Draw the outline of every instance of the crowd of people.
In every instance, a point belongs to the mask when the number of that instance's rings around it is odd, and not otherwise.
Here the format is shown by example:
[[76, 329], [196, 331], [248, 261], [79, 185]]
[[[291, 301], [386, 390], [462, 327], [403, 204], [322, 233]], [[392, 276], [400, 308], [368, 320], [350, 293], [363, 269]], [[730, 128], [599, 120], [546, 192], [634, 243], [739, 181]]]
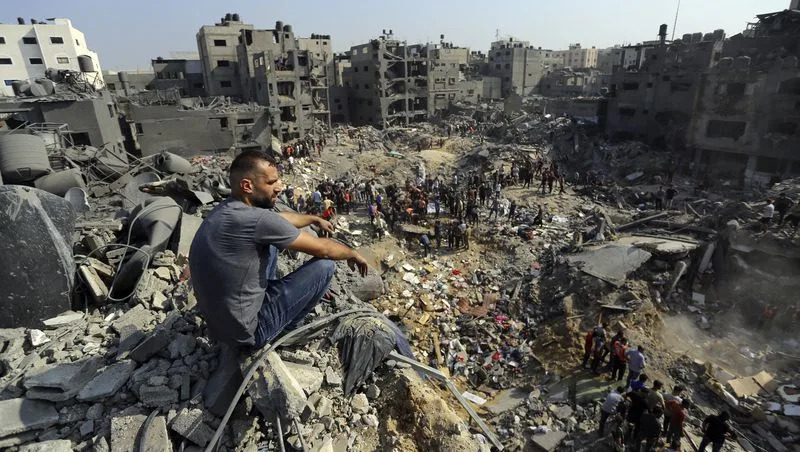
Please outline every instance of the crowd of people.
[[[635, 348], [629, 346], [624, 330], [620, 329], [612, 336], [608, 337], [608, 323], [603, 323], [588, 331], [584, 337], [584, 354], [582, 366], [585, 370], [588, 364], [594, 374], [608, 373], [611, 381], [619, 382], [620, 386], [610, 392], [605, 398], [600, 409], [598, 435], [606, 440], [617, 450], [655, 451], [661, 442], [679, 451], [689, 410], [692, 406], [690, 399], [684, 395], [685, 387], [676, 384], [671, 392], [666, 392], [662, 381], [654, 380], [651, 385], [645, 371], [647, 360], [644, 347], [640, 345]], [[697, 450], [701, 452], [710, 444], [713, 452], [720, 451], [726, 438], [731, 438], [732, 432], [727, 423], [729, 415], [726, 411], [716, 415], [706, 417], [702, 426], [703, 438]]]

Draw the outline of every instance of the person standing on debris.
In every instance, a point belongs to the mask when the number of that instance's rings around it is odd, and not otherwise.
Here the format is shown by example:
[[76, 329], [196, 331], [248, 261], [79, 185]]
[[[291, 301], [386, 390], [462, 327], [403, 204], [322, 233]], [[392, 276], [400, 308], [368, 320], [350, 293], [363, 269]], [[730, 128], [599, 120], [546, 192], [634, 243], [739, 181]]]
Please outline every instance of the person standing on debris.
[[712, 452], [721, 452], [725, 439], [729, 438], [733, 438], [732, 432], [728, 423], [730, 416], [726, 410], [717, 415], [708, 415], [702, 423], [703, 437], [697, 449], [697, 452], [704, 452], [709, 443], [712, 447]]
[[664, 200], [666, 196], [666, 193], [663, 186], [659, 186], [659, 188], [657, 192], [656, 192], [654, 196], [655, 208], [657, 210], [663, 210], [664, 208]]
[[431, 248], [431, 244], [429, 236], [426, 234], [422, 234], [420, 237], [420, 242], [423, 248], [424, 257], [428, 257]]
[[647, 410], [646, 395], [648, 390], [644, 387], [638, 390], [633, 390], [627, 393], [625, 397], [630, 401], [627, 417], [627, 421], [629, 425], [628, 433], [626, 437], [633, 440], [640, 437], [639, 435], [640, 423], [643, 413]]
[[612, 390], [606, 397], [602, 405], [601, 409], [599, 425], [599, 430], [598, 432], [600, 437], [604, 437], [604, 428], [608, 418], [616, 413], [619, 405], [623, 400], [624, 387], [620, 387], [615, 390]]
[[681, 439], [683, 435], [683, 428], [691, 403], [688, 399], [682, 400], [674, 398], [665, 402], [665, 420], [666, 442], [674, 449], [679, 450]]
[[[333, 232], [333, 225], [319, 217], [291, 212], [274, 212], [275, 201], [283, 188], [275, 160], [260, 151], [245, 151], [234, 159], [229, 170], [231, 196], [213, 209], [200, 226], [192, 242], [189, 260], [192, 284], [197, 300], [197, 306], [208, 325], [211, 336], [216, 340], [247, 350], [262, 347], [284, 330], [297, 327], [326, 292], [336, 269], [335, 260], [346, 260], [352, 269], [357, 268], [362, 276], [367, 275], [368, 263], [356, 251], [335, 241], [318, 238], [299, 229], [313, 224], [327, 232]], [[277, 279], [277, 256], [283, 248], [305, 253], [315, 257], [284, 277]]]
[[645, 446], [641, 450], [647, 452], [651, 452], [655, 451], [655, 446], [662, 432], [662, 425], [660, 419], [663, 413], [662, 408], [658, 407], [652, 410], [646, 410], [640, 417], [638, 434], [636, 437], [636, 445], [640, 445], [643, 440], [645, 442]]
[[621, 381], [624, 375], [626, 362], [627, 342], [626, 338], [622, 337], [614, 341], [612, 347], [613, 349], [611, 355], [611, 380]]
[[641, 373], [638, 378], [630, 382], [631, 391], [637, 391], [642, 389], [646, 389], [646, 383], [649, 379], [647, 374]]
[[508, 217], [511, 223], [513, 224], [513, 221], [515, 216], [517, 205], [516, 200], [511, 200]]
[[606, 330], [609, 325], [605, 322], [600, 326], [595, 327], [593, 331], [593, 344], [591, 369], [593, 373], [597, 374], [600, 363], [601, 362], [607, 338], [606, 335]]
[[458, 228], [460, 235], [462, 244], [468, 251], [470, 246], [469, 241], [470, 230], [468, 226], [463, 219], [458, 226]]
[[590, 359], [593, 347], [593, 342], [594, 344], [593, 337], [594, 329], [590, 329], [584, 337], [584, 353], [583, 360], [581, 365], [582, 369], [586, 369], [586, 366]]
[[674, 199], [677, 194], [677, 190], [674, 185], [670, 185], [668, 189], [666, 191], [666, 208], [670, 210], [673, 206]]
[[437, 250], [441, 248], [442, 230], [441, 223], [437, 220], [434, 225], [434, 235], [436, 242]]
[[653, 385], [647, 396], [648, 409], [651, 413], [658, 409], [663, 413], [664, 409], [664, 399], [663, 395], [661, 391], [663, 388], [663, 383], [659, 380], [654, 380]]
[[760, 226], [761, 232], [765, 232], [769, 226], [772, 221], [774, 215], [775, 209], [772, 199], [767, 199], [766, 204], [762, 212], [760, 222]]
[[639, 378], [646, 365], [646, 358], [644, 354], [644, 348], [640, 345], [635, 349], [627, 350], [626, 355], [628, 366], [628, 374], [626, 383], [626, 387], [631, 386], [631, 381]]
[[670, 421], [671, 412], [668, 406], [670, 401], [676, 401], [679, 406], [682, 400], [682, 395], [685, 390], [683, 386], [679, 385], [675, 385], [672, 393], [664, 393], [663, 396], [665, 409], [664, 414], [664, 431], [668, 431], [668, 425]]

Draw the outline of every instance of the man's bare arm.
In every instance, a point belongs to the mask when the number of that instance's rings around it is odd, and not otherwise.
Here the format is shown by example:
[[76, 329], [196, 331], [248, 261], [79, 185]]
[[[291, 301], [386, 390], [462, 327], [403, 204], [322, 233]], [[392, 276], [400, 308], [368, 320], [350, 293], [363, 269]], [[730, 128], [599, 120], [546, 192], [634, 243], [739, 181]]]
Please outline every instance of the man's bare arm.
[[287, 247], [292, 250], [302, 252], [318, 258], [334, 260], [347, 260], [350, 267], [355, 270], [356, 266], [363, 277], [367, 274], [368, 265], [365, 259], [354, 250], [344, 245], [332, 240], [317, 237], [301, 231], [297, 238]]
[[319, 217], [313, 215], [301, 214], [294, 212], [290, 212], [279, 212], [278, 214], [281, 216], [294, 226], [298, 228], [302, 228], [313, 224], [317, 224], [320, 219]]

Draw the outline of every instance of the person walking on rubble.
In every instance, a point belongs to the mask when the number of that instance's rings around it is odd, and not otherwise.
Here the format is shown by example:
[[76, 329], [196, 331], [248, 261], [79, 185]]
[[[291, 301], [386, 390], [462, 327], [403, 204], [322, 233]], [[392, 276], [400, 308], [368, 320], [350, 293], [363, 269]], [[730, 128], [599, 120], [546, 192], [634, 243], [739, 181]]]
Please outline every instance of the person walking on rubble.
[[663, 186], [659, 186], [659, 187], [658, 191], [654, 194], [655, 209], [660, 211], [664, 209], [664, 200], [666, 196], [666, 193]]
[[720, 452], [726, 439], [733, 439], [733, 434], [729, 425], [730, 414], [726, 411], [722, 411], [719, 415], [710, 415], [705, 418], [702, 424], [703, 437], [697, 449], [697, 452], [704, 452], [709, 443], [712, 447], [712, 452]]
[[621, 381], [625, 372], [627, 345], [627, 339], [623, 337], [614, 341], [612, 346], [613, 350], [611, 354], [611, 380]]
[[599, 373], [598, 370], [602, 358], [603, 350], [605, 346], [607, 338], [606, 335], [607, 323], [604, 322], [601, 326], [595, 327], [593, 331], [593, 341], [592, 356], [591, 371], [595, 374]]
[[[330, 234], [334, 229], [330, 223], [316, 216], [273, 211], [277, 197], [283, 189], [275, 160], [260, 151], [244, 151], [234, 159], [229, 170], [231, 196], [214, 208], [203, 221], [191, 244], [189, 261], [192, 285], [197, 299], [198, 310], [205, 320], [213, 339], [247, 351], [262, 347], [283, 331], [297, 327], [325, 294], [336, 270], [335, 260], [345, 260], [364, 277], [369, 265], [356, 251], [335, 241], [318, 238], [299, 229], [313, 224]], [[315, 257], [282, 278], [277, 279], [277, 256], [285, 248]]]
[[617, 413], [618, 408], [623, 399], [624, 387], [620, 387], [615, 390], [612, 390], [606, 397], [601, 407], [598, 433], [600, 437], [604, 437], [604, 429], [607, 419]]
[[668, 189], [666, 191], [666, 208], [668, 209], [672, 209], [675, 196], [677, 195], [677, 190], [674, 185], [670, 185]]
[[665, 401], [665, 423], [666, 441], [673, 449], [680, 450], [680, 444], [683, 434], [683, 430], [685, 421], [688, 416], [688, 410], [691, 406], [691, 402], [687, 399], [682, 400], [677, 398]]
[[628, 350], [626, 353], [626, 357], [628, 365], [628, 373], [626, 383], [626, 387], [631, 386], [631, 381], [639, 378], [646, 365], [646, 357], [644, 354], [644, 349], [641, 345], [634, 349]]
[[442, 229], [440, 221], [436, 220], [434, 224], [434, 238], [435, 236], [437, 250], [441, 249]]
[[772, 199], [767, 199], [766, 204], [762, 212], [760, 220], [760, 228], [761, 232], [765, 232], [769, 226], [772, 221], [774, 215], [775, 209]]

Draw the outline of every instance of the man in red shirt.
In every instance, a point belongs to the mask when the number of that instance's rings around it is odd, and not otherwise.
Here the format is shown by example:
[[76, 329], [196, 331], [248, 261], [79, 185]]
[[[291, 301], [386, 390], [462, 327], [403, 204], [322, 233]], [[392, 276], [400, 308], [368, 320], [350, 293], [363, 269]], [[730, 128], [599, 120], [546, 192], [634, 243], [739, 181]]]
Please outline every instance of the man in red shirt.
[[669, 425], [667, 430], [666, 439], [667, 443], [670, 444], [673, 449], [680, 450], [680, 444], [683, 433], [683, 426], [687, 417], [687, 413], [691, 403], [688, 399], [681, 400], [677, 398], [672, 398], [665, 402], [665, 407], [669, 415]]
[[625, 372], [626, 366], [627, 339], [623, 337], [613, 343], [612, 347], [611, 366], [611, 379], [614, 380], [621, 381]]

